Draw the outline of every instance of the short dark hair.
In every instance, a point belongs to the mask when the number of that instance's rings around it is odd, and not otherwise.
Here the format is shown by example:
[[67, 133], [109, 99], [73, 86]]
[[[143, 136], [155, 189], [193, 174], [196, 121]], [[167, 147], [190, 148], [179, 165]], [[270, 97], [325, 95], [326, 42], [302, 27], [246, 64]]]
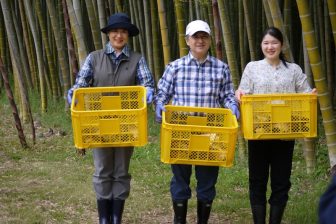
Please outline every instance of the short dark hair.
[[[271, 35], [272, 36], [278, 40], [280, 41], [281, 45], [283, 45], [283, 35], [280, 29], [279, 29], [275, 27], [270, 27], [268, 28], [264, 31], [262, 36], [261, 39], [261, 43], [262, 41], [267, 34]], [[280, 59], [287, 68], [286, 60], [287, 61], [282, 51], [281, 50], [279, 57]]]

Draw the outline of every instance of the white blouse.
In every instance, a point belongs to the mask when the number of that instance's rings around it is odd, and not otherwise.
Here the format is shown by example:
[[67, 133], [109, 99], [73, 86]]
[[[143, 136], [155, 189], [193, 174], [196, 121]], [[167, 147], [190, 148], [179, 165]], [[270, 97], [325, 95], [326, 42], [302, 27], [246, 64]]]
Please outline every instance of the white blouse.
[[311, 92], [312, 90], [308, 83], [306, 75], [303, 72], [301, 68], [297, 64], [293, 63], [286, 62], [287, 68], [282, 62], [275, 68], [271, 66], [265, 59], [257, 61], [249, 62], [245, 68], [240, 82], [239, 89], [243, 90], [245, 94], [260, 94], [283, 93], [294, 93]]

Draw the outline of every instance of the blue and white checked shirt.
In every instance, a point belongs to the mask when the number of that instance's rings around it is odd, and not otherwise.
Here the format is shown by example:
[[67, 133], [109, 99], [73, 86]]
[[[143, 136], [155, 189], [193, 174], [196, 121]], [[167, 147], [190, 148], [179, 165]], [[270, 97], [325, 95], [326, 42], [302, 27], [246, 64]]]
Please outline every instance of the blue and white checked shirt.
[[232, 105], [237, 105], [234, 95], [234, 89], [228, 65], [221, 61], [213, 57], [208, 55], [206, 59], [203, 63], [199, 63], [189, 51], [189, 54], [168, 64], [163, 75], [158, 84], [158, 92], [156, 96], [156, 103], [164, 105], [168, 103], [171, 99], [173, 105], [199, 107], [214, 107], [212, 108], [225, 107], [229, 108]]
[[[87, 57], [78, 74], [77, 75], [75, 83], [71, 89], [73, 90], [82, 87], [89, 87], [93, 78], [93, 74], [92, 57], [91, 52]], [[154, 90], [154, 80], [145, 60], [142, 56], [139, 62], [138, 61], [136, 79], [138, 85], [144, 86], [153, 90]], [[111, 56], [112, 59], [115, 64], [118, 64], [120, 61], [122, 53], [123, 54], [129, 58], [130, 50], [127, 44], [123, 49], [121, 54], [117, 56], [115, 51], [111, 45], [110, 43], [107, 43], [105, 47], [105, 53]]]

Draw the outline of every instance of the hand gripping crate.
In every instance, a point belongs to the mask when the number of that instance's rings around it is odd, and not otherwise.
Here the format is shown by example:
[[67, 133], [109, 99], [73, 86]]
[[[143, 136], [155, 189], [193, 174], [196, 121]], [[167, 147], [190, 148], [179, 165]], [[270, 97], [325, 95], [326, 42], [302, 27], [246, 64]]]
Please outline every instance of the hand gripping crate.
[[80, 149], [86, 148], [107, 147], [130, 146], [141, 146], [147, 144], [147, 118], [146, 89], [141, 86], [119, 86], [117, 87], [104, 87], [80, 88], [75, 90], [72, 102], [71, 109], [73, 131], [75, 146]]
[[165, 163], [174, 164], [183, 164], [200, 165], [231, 167], [233, 163], [235, 148], [237, 137], [238, 124], [236, 119], [230, 109], [216, 108], [186, 107], [166, 105], [163, 114], [163, 119], [161, 129], [161, 161]]
[[315, 94], [307, 93], [297, 93], [295, 94], [269, 94], [247, 95], [243, 95], [241, 103], [241, 117], [243, 134], [245, 139], [253, 140], [270, 139], [286, 139], [305, 138], [316, 137], [317, 133], [317, 97]]

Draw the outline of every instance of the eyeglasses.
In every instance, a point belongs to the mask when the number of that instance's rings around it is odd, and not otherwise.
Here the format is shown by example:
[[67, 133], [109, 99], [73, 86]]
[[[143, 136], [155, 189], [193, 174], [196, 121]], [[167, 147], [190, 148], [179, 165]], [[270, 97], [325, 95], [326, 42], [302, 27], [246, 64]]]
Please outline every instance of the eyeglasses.
[[210, 39], [210, 35], [204, 34], [194, 34], [196, 35], [192, 35], [191, 38], [193, 38], [195, 40], [201, 39], [202, 40], [206, 40]]

